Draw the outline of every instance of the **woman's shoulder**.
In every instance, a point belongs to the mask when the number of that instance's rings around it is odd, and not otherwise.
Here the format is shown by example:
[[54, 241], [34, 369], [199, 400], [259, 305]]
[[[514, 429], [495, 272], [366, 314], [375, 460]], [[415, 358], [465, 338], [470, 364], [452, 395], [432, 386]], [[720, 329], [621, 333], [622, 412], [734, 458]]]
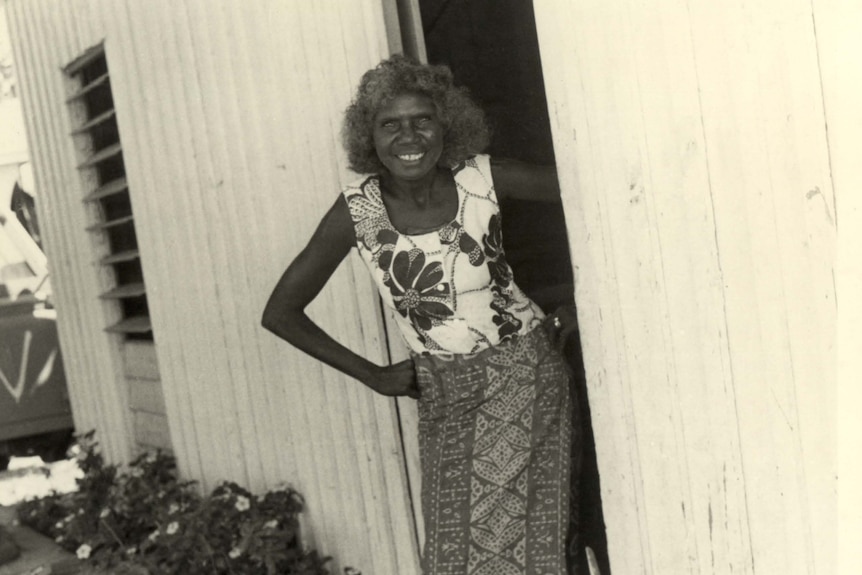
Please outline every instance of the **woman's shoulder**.
[[363, 196], [375, 195], [375, 190], [379, 191], [379, 184], [380, 178], [378, 174], [358, 174], [345, 185], [342, 188], [341, 193], [346, 199], [358, 195], [365, 195]]

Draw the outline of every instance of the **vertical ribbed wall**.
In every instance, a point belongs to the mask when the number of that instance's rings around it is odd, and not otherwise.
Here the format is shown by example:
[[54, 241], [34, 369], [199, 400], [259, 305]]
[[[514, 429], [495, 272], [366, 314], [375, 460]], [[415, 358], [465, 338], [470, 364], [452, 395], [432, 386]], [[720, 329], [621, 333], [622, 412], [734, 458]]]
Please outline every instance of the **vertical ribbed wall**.
[[[821, 85], [817, 35], [810, 1], [803, 0], [745, 3], [687, 2], [565, 2], [535, 1], [544, 72], [576, 273], [581, 327], [613, 568], [617, 573], [833, 573], [836, 541], [835, 326], [837, 304], [833, 278], [837, 217], [823, 103], [843, 90], [839, 82]], [[845, 4], [841, 18], [858, 18]]]
[[65, 101], [71, 91], [60, 68], [101, 38], [71, 16], [85, 3], [20, 2], [6, 4], [25, 114], [38, 197], [37, 204], [58, 312], [58, 327], [76, 427], [81, 432], [96, 428], [103, 451], [114, 461], [124, 461], [131, 455], [132, 436], [126, 389], [122, 381], [118, 337], [103, 332], [103, 328], [117, 319], [112, 305], [97, 299], [107, 284], [97, 263], [99, 250], [94, 236], [83, 229], [92, 222], [83, 201], [86, 191], [76, 166], [82, 157], [73, 145], [69, 112]]
[[[351, 564], [367, 573], [417, 573], [415, 537], [394, 404], [292, 349], [258, 327], [264, 302], [283, 269], [300, 249], [350, 176], [338, 142], [339, 118], [361, 73], [387, 53], [380, 2], [186, 1], [72, 1], [25, 0], [10, 3], [34, 156], [62, 320], [60, 325], [78, 421], [116, 432], [116, 442], [128, 441], [127, 422], [112, 422], [112, 413], [129, 413], [124, 398], [110, 396], [113, 358], [110, 339], [103, 333], [95, 278], [70, 140], [60, 67], [104, 38], [143, 264], [173, 445], [184, 476], [202, 480], [207, 489], [221, 479], [235, 480], [257, 491], [287, 481], [307, 497], [307, 540], [334, 558], [334, 573]], [[311, 308], [312, 316], [352, 349], [384, 362], [385, 346], [375, 294], [360, 261], [350, 259]]]

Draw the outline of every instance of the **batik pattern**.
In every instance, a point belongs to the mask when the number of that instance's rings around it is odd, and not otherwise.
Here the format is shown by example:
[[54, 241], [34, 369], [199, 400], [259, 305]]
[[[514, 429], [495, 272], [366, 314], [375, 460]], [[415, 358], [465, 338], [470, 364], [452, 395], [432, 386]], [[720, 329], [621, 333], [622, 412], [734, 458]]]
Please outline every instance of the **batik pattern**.
[[569, 514], [570, 454], [572, 407], [567, 370], [561, 356], [550, 346], [545, 331], [540, 328], [472, 356], [414, 355], [421, 396], [419, 403], [419, 432], [422, 473], [422, 504], [426, 535], [423, 562], [424, 575], [561, 575], [566, 573], [565, 548]]

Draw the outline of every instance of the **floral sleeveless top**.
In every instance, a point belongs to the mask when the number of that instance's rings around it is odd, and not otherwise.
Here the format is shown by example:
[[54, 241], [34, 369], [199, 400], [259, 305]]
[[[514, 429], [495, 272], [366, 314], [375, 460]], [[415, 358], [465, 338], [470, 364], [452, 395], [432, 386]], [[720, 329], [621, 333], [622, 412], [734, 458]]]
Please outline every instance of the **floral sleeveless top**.
[[502, 247], [500, 212], [487, 155], [478, 155], [454, 167], [453, 173], [458, 193], [459, 209], [454, 220], [435, 231], [416, 235], [399, 233], [391, 222], [381, 196], [379, 176], [369, 176], [349, 186], [343, 191], [354, 225], [358, 251], [371, 272], [385, 305], [395, 310], [394, 317], [407, 344], [415, 352], [471, 354], [533, 329], [543, 319], [543, 312], [516, 286]]

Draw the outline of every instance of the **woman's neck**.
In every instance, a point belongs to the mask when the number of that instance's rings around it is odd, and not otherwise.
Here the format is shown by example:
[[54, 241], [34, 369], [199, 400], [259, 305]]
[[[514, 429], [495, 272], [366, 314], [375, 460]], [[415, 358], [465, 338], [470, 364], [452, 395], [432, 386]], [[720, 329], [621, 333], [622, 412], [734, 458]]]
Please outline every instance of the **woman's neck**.
[[440, 168], [436, 168], [417, 180], [407, 180], [393, 176], [387, 171], [381, 172], [381, 182], [385, 192], [388, 192], [392, 197], [402, 201], [411, 200], [418, 205], [425, 205], [430, 202], [433, 196], [440, 171]]

